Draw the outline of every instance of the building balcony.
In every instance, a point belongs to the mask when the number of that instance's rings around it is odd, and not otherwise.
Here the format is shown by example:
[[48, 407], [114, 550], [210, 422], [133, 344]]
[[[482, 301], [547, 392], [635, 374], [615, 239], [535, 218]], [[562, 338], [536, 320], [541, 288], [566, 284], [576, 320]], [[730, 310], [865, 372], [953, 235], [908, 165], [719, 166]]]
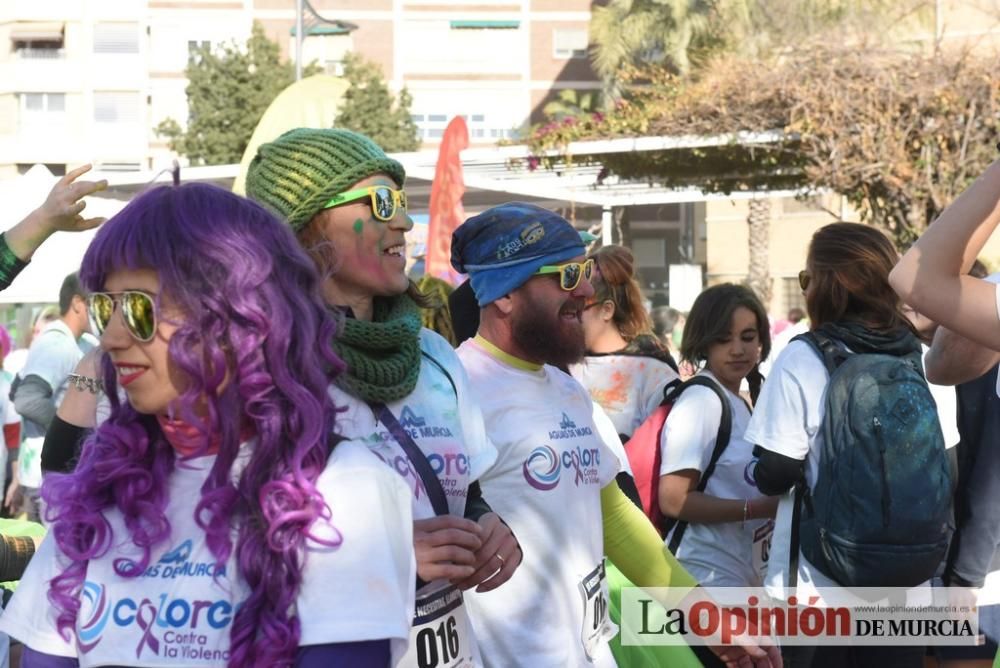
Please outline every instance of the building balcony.
[[66, 56], [66, 50], [63, 48], [54, 49], [44, 48], [18, 48], [15, 52], [16, 59], [21, 60], [64, 60]]

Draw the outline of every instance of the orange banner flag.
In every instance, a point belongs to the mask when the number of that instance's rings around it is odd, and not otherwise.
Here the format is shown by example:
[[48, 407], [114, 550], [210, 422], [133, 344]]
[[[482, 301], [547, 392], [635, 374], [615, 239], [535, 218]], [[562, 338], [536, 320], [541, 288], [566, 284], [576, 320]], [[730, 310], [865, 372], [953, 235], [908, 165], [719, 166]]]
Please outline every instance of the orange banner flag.
[[426, 247], [425, 273], [448, 281], [456, 285], [459, 281], [459, 275], [452, 267], [450, 261], [452, 232], [466, 219], [461, 201], [465, 191], [460, 153], [469, 146], [469, 134], [465, 120], [459, 116], [452, 119], [445, 130], [441, 144], [429, 201], [429, 222]]

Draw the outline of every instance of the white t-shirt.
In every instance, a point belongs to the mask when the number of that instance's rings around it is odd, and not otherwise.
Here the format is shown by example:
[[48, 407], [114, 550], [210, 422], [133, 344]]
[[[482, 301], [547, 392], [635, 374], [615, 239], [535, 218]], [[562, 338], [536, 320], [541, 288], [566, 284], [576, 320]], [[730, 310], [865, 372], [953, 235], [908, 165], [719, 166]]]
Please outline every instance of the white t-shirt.
[[[805, 342], [794, 340], [776, 360], [770, 377], [764, 384], [744, 437], [746, 441], [787, 457], [806, 461], [805, 474], [807, 484], [811, 489], [816, 483], [823, 444], [821, 425], [825, 414], [825, 402], [829, 374], [816, 352]], [[765, 581], [765, 586], [773, 596], [782, 597], [789, 581], [788, 576], [794, 491], [790, 490], [780, 499]], [[816, 588], [840, 586], [809, 563], [800, 550], [798, 582], [799, 598], [812, 595]]]
[[[958, 426], [958, 408], [955, 387], [928, 383], [928, 387], [936, 405], [945, 445], [949, 449], [957, 445], [961, 441]], [[926, 357], [929, 351], [929, 346], [922, 344], [924, 365], [926, 369]]]
[[[39, 376], [52, 388], [54, 404], [58, 409], [67, 391], [67, 377], [76, 367], [83, 355], [71, 330], [62, 320], [55, 320], [46, 326], [32, 344], [25, 364], [18, 375], [23, 379], [31, 375]], [[19, 454], [19, 484], [25, 487], [36, 488], [41, 487], [42, 475], [40, 459], [42, 446], [44, 442], [44, 430], [30, 420], [25, 420], [26, 437]]]
[[[745, 523], [733, 522], [706, 524], [691, 523], [686, 529], [676, 555], [679, 561], [702, 585], [756, 587], [762, 585], [774, 524], [772, 520], [753, 520]], [[715, 446], [722, 415], [722, 407], [718, 397], [710, 388], [692, 385], [686, 389], [671, 409], [663, 429], [661, 443], [661, 476], [684, 470], [696, 470], [703, 473], [708, 466]], [[751, 475], [756, 460], [752, 455], [753, 445], [742, 437], [752, 416], [747, 404], [737, 395], [724, 388], [730, 405], [732, 417], [731, 437], [705, 489], [705, 494], [722, 499], [754, 499], [761, 496]], [[718, 382], [711, 373], [706, 370], [698, 374]], [[673, 531], [665, 542], [669, 544]]]
[[[78, 657], [82, 667], [109, 665], [148, 666], [226, 666], [234, 610], [249, 594], [246, 584], [238, 577], [235, 556], [218, 569], [201, 530], [194, 522], [194, 509], [215, 457], [210, 456], [178, 463], [169, 480], [169, 500], [165, 512], [171, 523], [170, 539], [153, 549], [151, 564], [140, 578], [123, 578], [112, 570], [116, 559], [136, 559], [139, 551], [128, 539], [118, 510], [104, 512], [114, 535], [114, 546], [102, 557], [88, 563], [76, 633], [80, 647], [63, 639], [56, 630], [54, 609], [47, 601], [48, 583], [65, 561], [50, 534], [32, 560], [9, 607], [0, 618], [0, 629], [37, 651], [63, 657]], [[412, 523], [406, 487], [360, 444], [344, 441], [336, 447], [316, 485], [331, 511], [331, 521], [319, 520], [311, 530], [317, 537], [328, 540], [340, 533], [342, 544], [332, 548], [307, 539], [302, 584], [295, 605], [301, 627], [300, 646], [387, 639], [396, 647], [406, 645], [414, 603], [413, 584], [416, 573], [412, 544]]]
[[766, 377], [770, 375], [774, 362], [780, 354], [794, 338], [809, 331], [809, 325], [807, 321], [803, 319], [796, 323], [790, 324], [779, 333], [772, 338], [772, 343], [769, 355], [765, 360], [761, 361], [759, 367], [760, 373]]
[[594, 402], [601, 406], [612, 421], [618, 434], [631, 435], [662, 402], [666, 385], [678, 379], [677, 373], [666, 363], [651, 357], [630, 355], [610, 354], [587, 356], [582, 363], [570, 365], [569, 371], [587, 390]]
[[[829, 376], [823, 363], [807, 342], [793, 341], [774, 362], [770, 376], [764, 384], [744, 437], [746, 441], [785, 456], [806, 461], [806, 482], [811, 487], [815, 484], [823, 441], [821, 427], [825, 409], [825, 397]], [[790, 490], [779, 502], [765, 584], [772, 596], [781, 597], [787, 584], [791, 536], [791, 519], [795, 496]], [[799, 592], [806, 592], [816, 587], [839, 586], [809, 563], [800, 552], [799, 567]]]
[[[469, 485], [478, 479], [496, 461], [497, 453], [487, 437], [482, 413], [473, 396], [466, 373], [454, 350], [447, 341], [432, 331], [423, 329], [420, 336], [421, 349], [436, 360], [438, 365], [424, 356], [415, 390], [405, 398], [390, 403], [386, 406], [424, 454], [440, 482], [448, 501], [449, 515], [464, 516]], [[416, 616], [408, 652], [401, 665], [432, 665], [436, 667], [459, 665], [462, 658], [476, 665], [481, 662], [461, 592], [444, 579], [426, 584], [417, 593]], [[385, 425], [377, 421], [371, 406], [335, 386], [330, 389], [334, 404], [347, 410], [338, 414], [336, 431], [363, 443], [404, 480], [410, 490], [413, 519], [433, 519], [435, 512], [422, 480], [402, 448]], [[430, 652], [417, 641], [417, 635], [427, 627], [435, 631], [440, 624], [451, 624], [450, 618], [454, 618], [461, 650], [453, 657], [450, 648], [437, 647], [439, 662], [433, 663], [431, 653], [419, 660], [417, 651]], [[450, 660], [440, 661], [447, 654]]]
[[480, 594], [470, 591], [467, 599], [486, 665], [502, 667], [524, 665], [540, 668], [592, 665], [615, 666], [606, 641], [616, 632], [606, 613], [606, 581], [603, 577], [603, 535], [600, 490], [616, 478], [620, 462], [605, 442], [618, 442], [617, 434], [604, 436], [595, 423], [594, 404], [584, 388], [570, 376], [549, 365], [537, 370], [521, 369], [496, 359], [473, 340], [468, 340], [457, 351], [468, 372], [474, 396], [481, 405], [490, 437], [499, 452], [497, 463], [479, 479], [484, 497], [508, 525], [522, 546], [523, 562], [509, 581], [494, 591]]

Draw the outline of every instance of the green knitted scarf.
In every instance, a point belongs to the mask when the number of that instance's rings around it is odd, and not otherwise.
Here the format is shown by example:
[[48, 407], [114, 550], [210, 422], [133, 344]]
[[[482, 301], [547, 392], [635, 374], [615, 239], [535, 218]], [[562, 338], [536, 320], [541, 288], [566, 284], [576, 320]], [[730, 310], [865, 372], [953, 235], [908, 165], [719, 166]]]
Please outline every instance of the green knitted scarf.
[[375, 298], [372, 322], [343, 317], [334, 346], [335, 350], [347, 366], [347, 370], [338, 377], [337, 384], [351, 395], [367, 401], [387, 403], [408, 396], [415, 388], [420, 368], [421, 356], [419, 342], [421, 320], [419, 308], [409, 296], [404, 294], [393, 298]]

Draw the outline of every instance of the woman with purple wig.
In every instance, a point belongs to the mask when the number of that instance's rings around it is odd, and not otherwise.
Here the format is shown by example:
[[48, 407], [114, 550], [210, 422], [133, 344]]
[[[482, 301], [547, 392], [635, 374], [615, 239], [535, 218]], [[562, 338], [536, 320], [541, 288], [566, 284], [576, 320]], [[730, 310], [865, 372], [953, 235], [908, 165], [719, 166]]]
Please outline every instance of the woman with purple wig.
[[85, 256], [80, 276], [92, 292], [88, 303], [105, 351], [102, 380], [111, 403], [110, 416], [85, 444], [74, 473], [49, 476], [42, 487], [51, 529], [0, 621], [0, 629], [25, 643], [24, 668], [75, 666], [269, 666], [388, 665], [394, 643], [406, 646], [412, 610], [415, 570], [407, 487], [361, 444], [333, 437], [336, 410], [327, 387], [343, 366], [329, 345], [335, 330], [318, 297], [318, 276], [289, 230], [258, 205], [209, 185], [154, 188], [136, 199], [101, 229]]

